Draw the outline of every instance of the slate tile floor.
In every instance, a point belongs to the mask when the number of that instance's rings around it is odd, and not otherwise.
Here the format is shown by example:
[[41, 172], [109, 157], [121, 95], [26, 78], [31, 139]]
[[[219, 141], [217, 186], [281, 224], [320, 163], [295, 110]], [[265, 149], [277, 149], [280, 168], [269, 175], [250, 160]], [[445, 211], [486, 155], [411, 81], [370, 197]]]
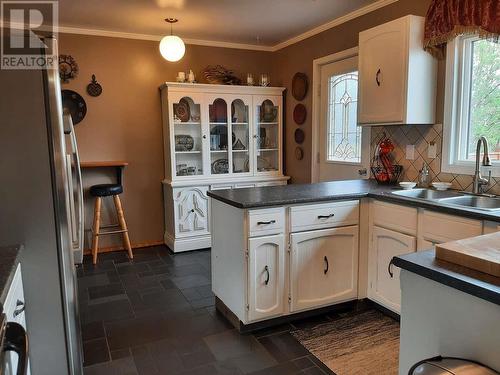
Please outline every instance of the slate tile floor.
[[166, 247], [158, 246], [135, 251], [133, 262], [129, 262], [124, 252], [110, 253], [99, 255], [99, 264], [93, 267], [90, 257], [85, 257], [83, 265], [78, 268], [78, 284], [84, 355], [85, 375], [148, 375], [152, 374], [215, 375], [256, 375], [333, 374], [329, 370], [295, 340], [289, 332], [293, 329], [317, 324], [334, 318], [328, 315], [284, 325], [242, 336], [214, 309], [214, 297], [211, 291], [210, 250], [176, 254], [170, 253]]

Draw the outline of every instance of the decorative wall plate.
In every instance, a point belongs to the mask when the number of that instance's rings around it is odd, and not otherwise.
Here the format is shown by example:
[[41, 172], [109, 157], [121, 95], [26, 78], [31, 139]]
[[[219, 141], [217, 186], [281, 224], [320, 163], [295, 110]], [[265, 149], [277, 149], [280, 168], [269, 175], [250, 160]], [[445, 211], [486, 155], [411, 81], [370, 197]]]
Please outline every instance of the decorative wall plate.
[[305, 121], [307, 116], [307, 110], [305, 106], [302, 104], [300, 103], [296, 105], [293, 112], [293, 116], [294, 120], [298, 125], [302, 125]]
[[174, 104], [174, 112], [178, 119], [182, 122], [188, 122], [191, 116], [190, 113], [190, 108], [189, 104], [186, 99], [182, 98], [179, 102], [179, 103]]
[[87, 107], [85, 101], [81, 95], [74, 91], [70, 90], [62, 90], [62, 100], [63, 110], [65, 114], [70, 114], [74, 125], [78, 124], [83, 120], [85, 116], [87, 111]]
[[295, 158], [298, 160], [302, 160], [303, 158], [303, 151], [301, 147], [299, 146], [298, 145], [295, 149], [294, 155], [295, 153]]
[[301, 144], [303, 143], [305, 138], [305, 134], [303, 130], [299, 128], [295, 130], [294, 137], [295, 141], [297, 144]]
[[99, 96], [102, 92], [102, 87], [96, 80], [96, 78], [94, 74], [93, 73], [91, 82], [87, 85], [87, 92], [90, 96], [95, 97]]
[[61, 54], [58, 59], [59, 69], [59, 75], [62, 83], [68, 83], [70, 79], [74, 79], [77, 75], [79, 70], [78, 65], [75, 60], [71, 55], [67, 55]]
[[307, 93], [308, 89], [308, 79], [306, 74], [298, 72], [294, 76], [292, 80], [292, 94], [295, 99], [299, 101], [303, 100], [305, 97]]

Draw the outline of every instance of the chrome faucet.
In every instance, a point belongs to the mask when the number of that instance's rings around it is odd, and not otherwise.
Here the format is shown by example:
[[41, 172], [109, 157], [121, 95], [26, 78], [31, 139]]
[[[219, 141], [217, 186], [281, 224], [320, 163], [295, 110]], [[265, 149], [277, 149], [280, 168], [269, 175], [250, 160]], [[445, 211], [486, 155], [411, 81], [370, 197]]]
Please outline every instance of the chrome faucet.
[[477, 142], [476, 153], [476, 160], [475, 173], [473, 179], [473, 188], [472, 193], [477, 194], [482, 194], [484, 191], [484, 187], [490, 185], [491, 175], [491, 171], [490, 169], [488, 179], [482, 177], [480, 170], [480, 160], [481, 142], [484, 146], [484, 153], [482, 163], [483, 166], [491, 166], [491, 162], [489, 157], [488, 148], [488, 143], [485, 137], [481, 136]]

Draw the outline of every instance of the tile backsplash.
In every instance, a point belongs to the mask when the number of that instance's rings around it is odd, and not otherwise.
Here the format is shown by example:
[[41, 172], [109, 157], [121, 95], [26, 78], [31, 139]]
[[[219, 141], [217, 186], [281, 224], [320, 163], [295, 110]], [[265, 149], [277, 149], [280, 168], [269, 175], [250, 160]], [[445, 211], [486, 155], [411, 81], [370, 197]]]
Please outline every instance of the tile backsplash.
[[[435, 125], [376, 126], [371, 128], [371, 156], [373, 157], [377, 143], [385, 136], [391, 139], [395, 148], [391, 155], [395, 163], [402, 165], [404, 170], [400, 180], [413, 181], [417, 181], [419, 170], [422, 168], [424, 160], [429, 165], [432, 181], [452, 182], [452, 189], [470, 191], [472, 187], [473, 176], [469, 175], [455, 174], [441, 172], [442, 140], [442, 124]], [[492, 194], [500, 195], [500, 178], [491, 178], [491, 183], [486, 192]], [[427, 158], [428, 143], [435, 142], [437, 150], [435, 158]], [[414, 145], [415, 149], [414, 160], [407, 160], [405, 156], [407, 145]]]

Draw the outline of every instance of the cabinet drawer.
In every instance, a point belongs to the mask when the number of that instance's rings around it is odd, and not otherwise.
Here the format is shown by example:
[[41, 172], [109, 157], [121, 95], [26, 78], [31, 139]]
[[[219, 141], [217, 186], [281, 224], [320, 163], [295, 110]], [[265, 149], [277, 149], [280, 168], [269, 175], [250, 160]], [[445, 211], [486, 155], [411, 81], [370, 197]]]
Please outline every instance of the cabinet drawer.
[[418, 219], [418, 209], [400, 205], [377, 201], [373, 201], [372, 206], [372, 210], [373, 224], [382, 227], [413, 235], [416, 235]]
[[335, 227], [350, 225], [356, 225], [359, 220], [359, 201], [343, 201], [339, 202], [334, 202], [318, 204], [290, 207], [291, 226], [292, 232]]
[[482, 222], [477, 220], [471, 219], [428, 211], [424, 211], [421, 217], [419, 231], [419, 236], [421, 239], [429, 241], [433, 243], [438, 243], [457, 240], [477, 236], [482, 234]]
[[270, 209], [266, 209], [252, 210], [248, 211], [248, 231], [250, 237], [259, 236], [282, 233], [285, 227], [285, 221], [284, 208], [272, 208]]

